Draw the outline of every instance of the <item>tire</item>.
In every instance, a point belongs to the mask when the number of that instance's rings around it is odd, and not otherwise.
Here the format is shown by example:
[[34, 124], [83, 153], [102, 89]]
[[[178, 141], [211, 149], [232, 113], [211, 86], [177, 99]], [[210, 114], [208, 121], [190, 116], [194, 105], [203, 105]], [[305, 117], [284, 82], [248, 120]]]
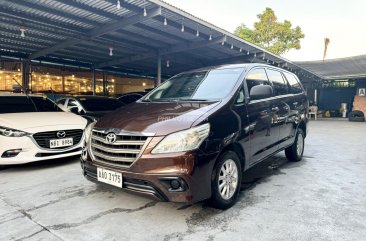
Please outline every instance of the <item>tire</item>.
[[[236, 153], [231, 151], [227, 151], [219, 157], [212, 174], [212, 178], [211, 185], [212, 195], [210, 200], [211, 206], [216, 208], [225, 210], [231, 207], [236, 203], [240, 189], [242, 174], [242, 169], [241, 164], [239, 158]], [[231, 168], [229, 172], [225, 171]], [[234, 190], [230, 190], [231, 187]], [[223, 183], [230, 182], [227, 184]]]
[[302, 160], [304, 150], [305, 142], [305, 135], [303, 130], [302, 129], [298, 129], [296, 136], [295, 141], [291, 146], [285, 149], [285, 153], [288, 160], [289, 161], [293, 162], [297, 162]]
[[364, 113], [361, 111], [356, 110], [354, 111], [353, 111], [349, 114], [350, 118], [353, 117], [364, 117]]
[[351, 118], [350, 116], [349, 121], [352, 122], [365, 122], [365, 117], [353, 117]]

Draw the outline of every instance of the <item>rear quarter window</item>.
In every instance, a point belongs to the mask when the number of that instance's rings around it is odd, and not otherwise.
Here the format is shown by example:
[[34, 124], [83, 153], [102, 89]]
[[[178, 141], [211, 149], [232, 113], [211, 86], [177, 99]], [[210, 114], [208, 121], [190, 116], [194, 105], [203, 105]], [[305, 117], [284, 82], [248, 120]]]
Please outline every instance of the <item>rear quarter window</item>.
[[293, 94], [297, 94], [302, 93], [304, 92], [301, 84], [297, 77], [292, 74], [286, 73], [284, 73], [285, 76], [289, 84], [290, 88], [290, 92]]

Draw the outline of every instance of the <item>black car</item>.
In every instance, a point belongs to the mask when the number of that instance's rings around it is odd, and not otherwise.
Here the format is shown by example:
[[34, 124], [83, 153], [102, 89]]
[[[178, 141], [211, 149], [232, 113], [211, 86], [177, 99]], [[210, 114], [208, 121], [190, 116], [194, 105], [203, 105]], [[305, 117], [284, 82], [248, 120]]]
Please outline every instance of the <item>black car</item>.
[[84, 174], [89, 180], [106, 183], [165, 201], [191, 203], [209, 199], [215, 207], [225, 209], [231, 207], [237, 199], [240, 189], [242, 175], [246, 175], [244, 171], [280, 151], [285, 151], [288, 160], [296, 162], [302, 160], [308, 121], [308, 101], [304, 90], [296, 75], [288, 71], [271, 66], [259, 64], [240, 64], [206, 68], [185, 72], [169, 79], [138, 101], [125, 106], [99, 119], [97, 123], [90, 125], [86, 151], [82, 157], [82, 166]]
[[57, 103], [61, 108], [66, 109], [72, 112], [80, 115], [84, 117], [89, 121], [94, 121], [98, 119], [104, 115], [117, 109], [125, 105], [117, 99], [111, 97], [99, 96], [72, 96], [70, 97], [65, 97], [58, 100], [57, 99]]

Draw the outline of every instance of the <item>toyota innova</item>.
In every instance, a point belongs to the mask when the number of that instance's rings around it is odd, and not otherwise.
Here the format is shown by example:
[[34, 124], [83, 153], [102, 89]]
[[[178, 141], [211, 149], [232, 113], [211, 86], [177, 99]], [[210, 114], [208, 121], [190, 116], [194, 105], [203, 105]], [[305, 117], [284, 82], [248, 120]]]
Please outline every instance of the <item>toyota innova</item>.
[[246, 170], [273, 155], [284, 150], [289, 161], [300, 161], [303, 155], [308, 119], [308, 101], [304, 90], [297, 76], [283, 69], [261, 64], [236, 64], [195, 70], [179, 74], [166, 81], [136, 102], [123, 107], [103, 117], [96, 123], [90, 124], [86, 130], [86, 143], [81, 160], [83, 172], [86, 178], [92, 181], [104, 183], [137, 193], [148, 195], [159, 200], [190, 203], [208, 199], [215, 208], [226, 209], [230, 207], [236, 202], [240, 188], [241, 180]]

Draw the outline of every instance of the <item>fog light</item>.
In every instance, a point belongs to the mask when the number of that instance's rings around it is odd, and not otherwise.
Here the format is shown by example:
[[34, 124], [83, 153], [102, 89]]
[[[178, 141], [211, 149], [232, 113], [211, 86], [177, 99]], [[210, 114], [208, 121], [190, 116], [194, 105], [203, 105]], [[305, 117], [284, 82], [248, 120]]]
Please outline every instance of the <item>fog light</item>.
[[172, 180], [170, 183], [171, 188], [173, 189], [177, 189], [181, 187], [181, 183], [177, 180]]
[[15, 157], [23, 150], [21, 149], [12, 149], [14, 150], [9, 150], [4, 152], [1, 157], [4, 158], [8, 158]]

